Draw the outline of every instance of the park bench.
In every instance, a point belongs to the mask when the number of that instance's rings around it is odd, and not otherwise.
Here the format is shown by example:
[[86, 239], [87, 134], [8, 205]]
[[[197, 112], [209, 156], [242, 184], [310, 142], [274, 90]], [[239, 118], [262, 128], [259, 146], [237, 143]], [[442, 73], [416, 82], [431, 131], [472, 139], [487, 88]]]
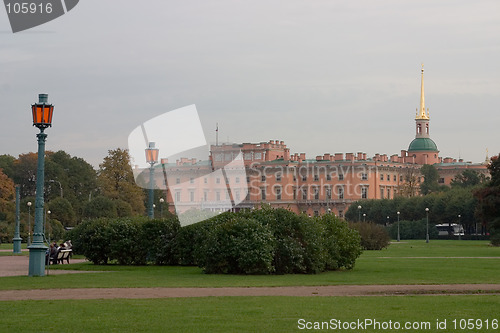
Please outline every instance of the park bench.
[[54, 258], [53, 256], [51, 259], [52, 264], [63, 264], [65, 260], [69, 265], [69, 260], [72, 253], [72, 250], [70, 249], [66, 250], [62, 250], [58, 251], [57, 256]]

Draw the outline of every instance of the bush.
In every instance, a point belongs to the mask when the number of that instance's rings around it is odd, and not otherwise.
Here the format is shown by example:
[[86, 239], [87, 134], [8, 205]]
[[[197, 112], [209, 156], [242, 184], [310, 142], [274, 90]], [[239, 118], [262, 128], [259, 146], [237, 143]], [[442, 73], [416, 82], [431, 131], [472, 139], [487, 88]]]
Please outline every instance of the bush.
[[361, 253], [360, 237], [357, 231], [349, 228], [346, 223], [329, 214], [320, 218], [311, 218], [304, 215], [297, 215], [287, 210], [265, 207], [259, 210], [236, 213], [224, 213], [202, 222], [182, 227], [176, 217], [159, 220], [149, 220], [144, 218], [98, 219], [85, 221], [69, 232], [67, 237], [72, 240], [75, 253], [84, 255], [95, 264], [105, 264], [113, 260], [123, 265], [154, 263], [160, 265], [197, 265], [208, 273], [259, 274], [316, 273], [332, 269], [353, 268], [355, 261]]
[[177, 264], [178, 260], [175, 251], [174, 241], [180, 227], [177, 218], [161, 220], [150, 220], [143, 217], [139, 218], [105, 219], [88, 220], [82, 223], [68, 233], [67, 237], [72, 240], [74, 252], [85, 256], [95, 264], [106, 264], [112, 259], [123, 265], [142, 265], [148, 262], [153, 262], [159, 265], [166, 264]]
[[331, 214], [321, 216], [320, 220], [324, 227], [324, 241], [325, 251], [327, 252], [326, 263], [326, 270], [334, 270], [342, 268], [349, 269], [354, 268], [355, 262], [362, 252], [361, 241], [360, 235], [356, 230], [349, 228], [347, 222], [344, 221], [337, 218]]
[[253, 219], [249, 219], [242, 216], [233, 216], [230, 220], [216, 225], [208, 231], [208, 236], [202, 247], [202, 254], [199, 259], [199, 266], [207, 273], [255, 274], [267, 274], [273, 271], [272, 262], [272, 257], [274, 239], [271, 232], [270, 228]]
[[359, 232], [361, 239], [361, 246], [366, 250], [380, 250], [389, 246], [390, 241], [390, 237], [386, 229], [382, 226], [374, 223], [368, 222], [358, 222], [349, 224], [351, 227]]
[[89, 220], [83, 222], [73, 229], [68, 234], [68, 238], [71, 239], [73, 246], [73, 252], [76, 254], [82, 254], [96, 265], [107, 264], [110, 256], [110, 249], [107, 229], [110, 222], [108, 219], [102, 218], [101, 219]]
[[[427, 223], [426, 219], [415, 221], [400, 221], [400, 239], [426, 239], [426, 235]], [[437, 229], [434, 224], [429, 224], [429, 237], [432, 239], [438, 239], [438, 233]], [[393, 223], [388, 229], [389, 234], [392, 239], [397, 239], [397, 223]]]

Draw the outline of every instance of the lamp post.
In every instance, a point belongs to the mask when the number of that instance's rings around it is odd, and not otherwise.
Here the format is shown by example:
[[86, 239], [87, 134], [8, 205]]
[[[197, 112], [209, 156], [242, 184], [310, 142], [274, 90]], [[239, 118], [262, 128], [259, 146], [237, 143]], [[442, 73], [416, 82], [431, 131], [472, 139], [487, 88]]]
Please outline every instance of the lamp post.
[[39, 102], [32, 105], [33, 126], [36, 126], [41, 132], [37, 134], [38, 144], [38, 158], [37, 165], [36, 188], [35, 211], [35, 215], [33, 239], [33, 243], [28, 247], [29, 251], [29, 276], [45, 276], [45, 252], [47, 248], [43, 242], [43, 233], [44, 193], [44, 169], [45, 143], [47, 135], [43, 132], [47, 127], [51, 127], [53, 109], [53, 105], [47, 103], [48, 98], [48, 94], [39, 94]]
[[387, 215], [387, 219], [386, 226], [390, 225], [389, 224], [389, 221], [390, 217], [388, 216]]
[[425, 208], [426, 214], [426, 243], [429, 243], [429, 208]]
[[362, 221], [361, 220], [361, 212], [362, 206], [360, 205], [358, 205], [358, 222]]
[[20, 254], [21, 252], [21, 243], [22, 239], [20, 236], [20, 186], [16, 184], [15, 188], [16, 196], [16, 204], [15, 225], [15, 231], [13, 241], [13, 253], [16, 254]]
[[462, 230], [461, 225], [461, 216], [459, 213], [458, 218], [459, 223], [458, 224], [458, 228], [459, 240], [461, 240], [461, 232], [462, 232], [461, 228]]
[[400, 240], [400, 213], [398, 210], [397, 215], [397, 242], [401, 241]]
[[363, 222], [366, 222], [366, 213], [363, 213]]
[[32, 203], [29, 201], [27, 204], [29, 212], [28, 219], [28, 236], [27, 245], [30, 246], [31, 244], [31, 209]]
[[148, 210], [148, 217], [152, 220], [154, 217], [154, 209], [153, 205], [154, 199], [154, 166], [158, 161], [158, 157], [159, 149], [155, 148], [155, 142], [149, 142], [149, 146], [145, 149], [146, 156], [146, 160], [150, 165], [150, 172], [149, 187]]
[[162, 198], [159, 199], [160, 205], [160, 217], [162, 220], [163, 216], [163, 207], [164, 199]]

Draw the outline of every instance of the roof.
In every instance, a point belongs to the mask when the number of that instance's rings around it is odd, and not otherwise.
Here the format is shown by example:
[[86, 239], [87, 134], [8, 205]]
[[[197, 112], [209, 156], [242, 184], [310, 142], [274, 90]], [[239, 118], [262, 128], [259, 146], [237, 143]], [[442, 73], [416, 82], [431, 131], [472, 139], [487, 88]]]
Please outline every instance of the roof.
[[437, 145], [435, 143], [432, 139], [428, 138], [415, 138], [410, 144], [408, 150], [408, 152], [415, 151], [438, 151]]

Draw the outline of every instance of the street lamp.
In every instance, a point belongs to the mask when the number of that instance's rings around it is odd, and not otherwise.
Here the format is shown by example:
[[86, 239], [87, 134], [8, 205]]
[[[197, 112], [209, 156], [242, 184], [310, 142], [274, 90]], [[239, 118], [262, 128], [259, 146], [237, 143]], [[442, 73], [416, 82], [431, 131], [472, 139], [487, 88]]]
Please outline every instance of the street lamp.
[[15, 223], [15, 231], [13, 241], [13, 253], [16, 254], [21, 254], [21, 243], [22, 239], [20, 236], [20, 186], [16, 184], [15, 189], [16, 196]]
[[30, 246], [31, 244], [31, 208], [32, 204], [31, 202], [27, 202], [28, 210], [29, 210], [28, 223], [28, 236], [27, 245]]
[[358, 207], [358, 222], [360, 222], [361, 212], [362, 206], [360, 205], [358, 205], [357, 209]]
[[387, 216], [387, 219], [386, 226], [390, 225], [389, 224], [389, 218], [391, 217]]
[[159, 199], [160, 205], [160, 217], [162, 220], [163, 216], [163, 207], [164, 199], [162, 198]]
[[154, 210], [153, 206], [154, 198], [154, 166], [158, 161], [158, 157], [159, 149], [155, 148], [155, 142], [149, 142], [149, 146], [145, 150], [146, 156], [146, 160], [150, 165], [150, 172], [149, 187], [148, 210], [148, 217], [152, 220], [154, 217]]
[[35, 215], [33, 239], [33, 243], [28, 247], [29, 251], [29, 276], [45, 276], [45, 252], [47, 248], [43, 242], [43, 229], [44, 223], [43, 219], [44, 209], [44, 171], [45, 143], [47, 135], [43, 131], [51, 125], [54, 106], [48, 103], [48, 94], [39, 94], [39, 102], [32, 105], [33, 126], [37, 127], [41, 132], [37, 134], [38, 144], [38, 158], [37, 165], [36, 188], [35, 211]]
[[425, 208], [426, 214], [426, 243], [429, 243], [429, 208]]
[[366, 222], [366, 213], [363, 213], [363, 222]]
[[461, 216], [459, 213], [458, 218], [459, 222], [458, 224], [458, 228], [459, 240], [461, 240], [461, 230], [462, 232], [461, 224], [460, 219], [461, 221]]
[[51, 180], [48, 182], [53, 183], [57, 182], [59, 184], [60, 190], [60, 197], [63, 198], [63, 190], [61, 182], [57, 180]]
[[401, 241], [400, 240], [400, 213], [398, 210], [397, 215], [397, 220], [398, 218], [397, 223], [398, 221], [397, 228], [397, 242]]

